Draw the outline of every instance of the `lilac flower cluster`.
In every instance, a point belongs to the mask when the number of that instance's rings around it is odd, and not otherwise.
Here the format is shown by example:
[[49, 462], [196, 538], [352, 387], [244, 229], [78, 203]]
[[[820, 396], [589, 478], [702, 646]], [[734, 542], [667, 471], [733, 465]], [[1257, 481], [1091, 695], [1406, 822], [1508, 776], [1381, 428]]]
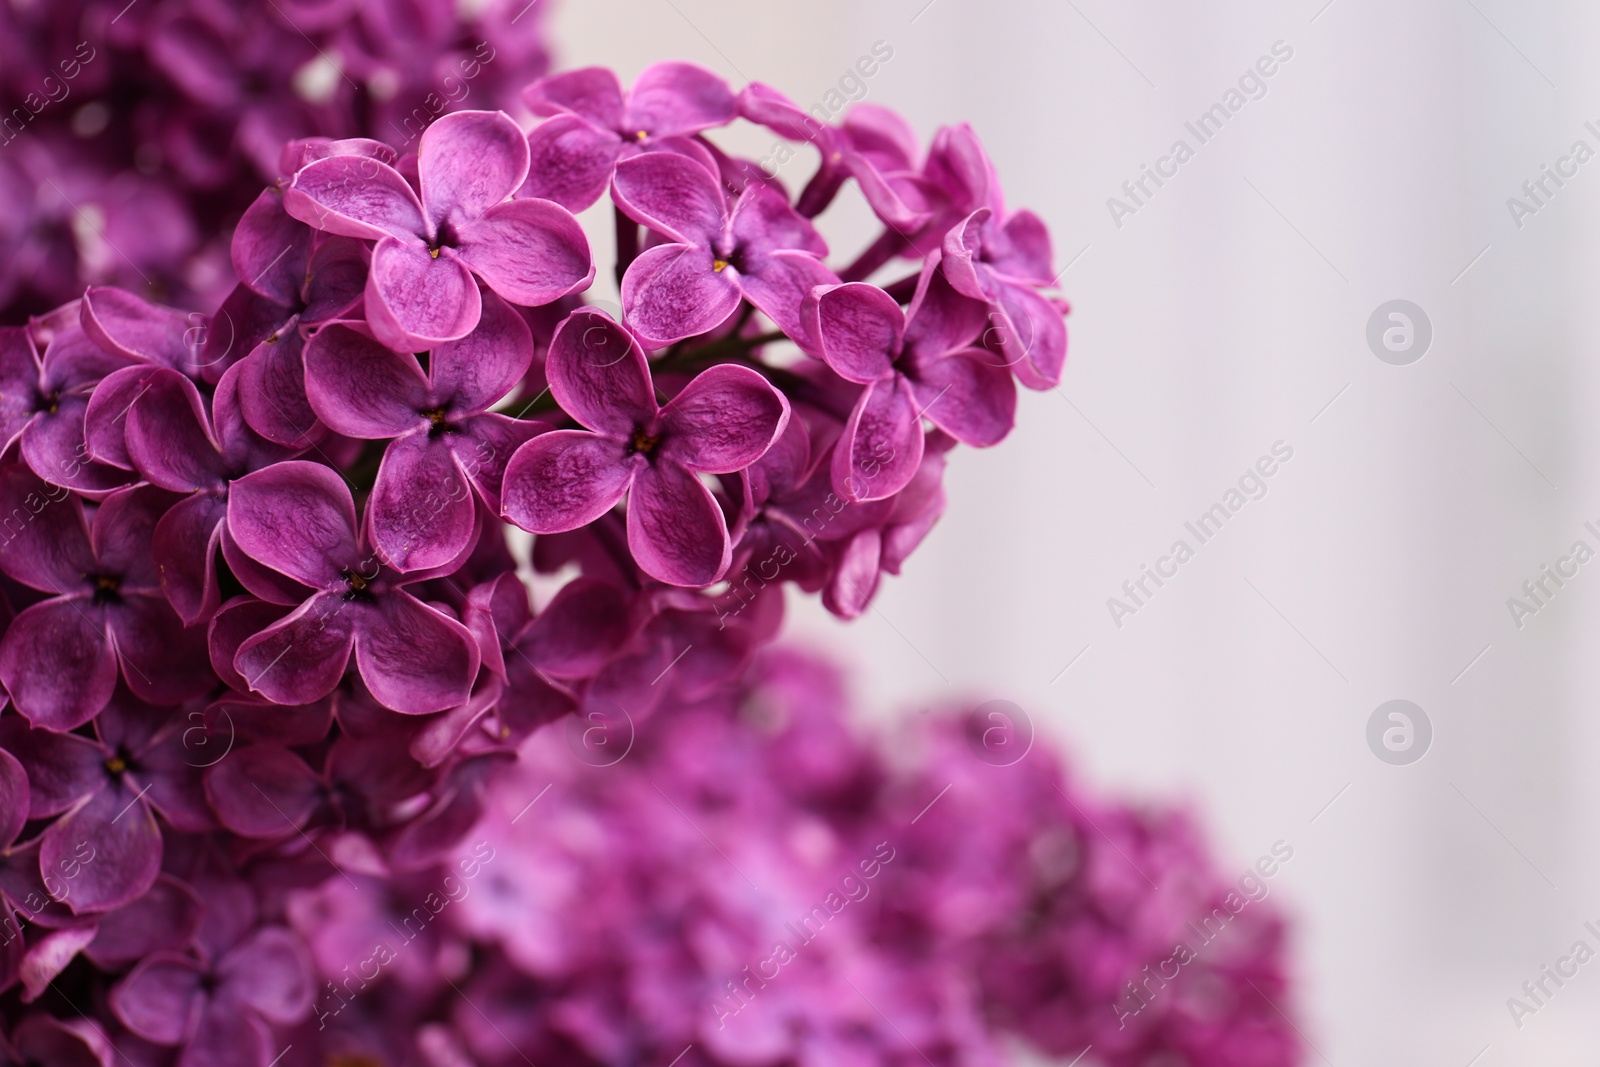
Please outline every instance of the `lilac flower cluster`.
[[[817, 593], [840, 616], [858, 615], [941, 515], [944, 456], [958, 442], [992, 446], [1012, 428], [1017, 388], [1053, 385], [1065, 359], [1064, 306], [1050, 297], [1050, 244], [1036, 216], [1004, 210], [992, 169], [969, 128], [942, 129], [922, 155], [904, 122], [878, 109], [820, 129], [769, 88], [734, 90], [706, 71], [676, 62], [647, 69], [629, 93], [605, 70], [546, 77], [523, 94], [543, 122], [528, 132], [503, 111], [458, 110], [432, 120], [409, 147], [363, 138], [291, 140], [279, 155], [281, 178], [242, 212], [229, 249], [238, 284], [204, 320], [106, 285], [0, 333], [0, 921], [0, 1028], [24, 1062], [138, 1062], [267, 1067], [314, 1018], [313, 951], [290, 925], [290, 891], [365, 874], [398, 892], [426, 877], [480, 818], [494, 774], [539, 727], [561, 718], [635, 722], [729, 692], [781, 619], [784, 582]], [[707, 136], [740, 118], [819, 145], [824, 162], [799, 197]], [[884, 228], [860, 259], [835, 268], [812, 222], [853, 176]], [[575, 214], [608, 190], [614, 204], [620, 315], [584, 303], [596, 266]], [[515, 532], [552, 591], [534, 611]]]
[[542, 0], [212, 0], [50, 0], [0, 4], [0, 241], [8, 251], [0, 267], [0, 321], [14, 322], [78, 296], [86, 285], [119, 284], [152, 299], [208, 310], [227, 287], [227, 235], [262, 184], [279, 178], [282, 146], [296, 138], [370, 136], [414, 149], [422, 130], [441, 115], [461, 108], [516, 107], [519, 88], [548, 69]]
[[1138, 810], [1090, 796], [1043, 745], [1009, 767], [975, 757], [970, 715], [925, 717], [888, 741], [869, 742], [848, 719], [838, 677], [816, 661], [783, 650], [766, 653], [739, 683], [653, 718], [614, 765], [572, 758], [578, 735], [546, 730], [525, 744], [518, 767], [491, 788], [486, 815], [448, 862], [400, 881], [357, 877], [290, 894], [290, 922], [309, 942], [319, 975], [316, 1017], [293, 1038], [330, 1062], [507, 1067], [515, 1064], [858, 1065], [1000, 1065], [1018, 1040], [1040, 1053], [1114, 1067], [1175, 1063], [1204, 1067], [1289, 1067], [1303, 1055], [1286, 1011], [1282, 919], [1265, 903], [1239, 913], [1226, 945], [1219, 939], [1132, 1014], [1126, 995], [1230, 890], [1182, 810]]

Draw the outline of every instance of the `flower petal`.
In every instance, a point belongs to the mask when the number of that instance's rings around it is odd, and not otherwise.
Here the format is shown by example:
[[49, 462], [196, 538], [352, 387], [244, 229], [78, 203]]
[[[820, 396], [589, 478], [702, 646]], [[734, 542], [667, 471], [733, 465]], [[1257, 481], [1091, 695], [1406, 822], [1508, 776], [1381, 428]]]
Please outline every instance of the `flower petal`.
[[326, 588], [342, 582], [341, 571], [359, 561], [355, 510], [348, 487], [336, 471], [316, 463], [295, 460], [279, 463], [234, 481], [229, 495], [228, 516], [229, 530], [239, 547], [255, 560], [313, 588]]
[[529, 171], [529, 150], [525, 134], [509, 116], [499, 111], [457, 111], [440, 117], [423, 131], [418, 148], [418, 171], [425, 216], [431, 228], [436, 231], [448, 220], [454, 225], [476, 218], [493, 206], [509, 199], [522, 185]]
[[386, 237], [374, 247], [366, 288], [366, 311], [368, 323], [379, 340], [397, 351], [417, 351], [431, 348], [438, 343], [463, 337], [476, 326], [481, 307], [479, 290], [471, 272], [453, 250], [439, 250], [436, 254], [424, 246], [403, 243]]
[[569, 114], [580, 116], [609, 130], [620, 129], [624, 106], [623, 92], [614, 72], [604, 67], [587, 67], [563, 72], [538, 79], [523, 90], [523, 99], [535, 115], [547, 116]]
[[782, 249], [802, 251], [817, 257], [827, 256], [827, 246], [810, 221], [800, 216], [780, 192], [765, 184], [755, 183], [746, 187], [733, 209], [730, 224], [733, 235], [748, 253], [765, 253]]
[[235, 274], [248, 289], [281, 305], [292, 306], [299, 302], [301, 284], [305, 279], [311, 243], [311, 233], [304, 224], [286, 213], [282, 192], [275, 188], [269, 188], [261, 193], [244, 213], [234, 231], [230, 252]]
[[182, 950], [197, 928], [202, 903], [194, 890], [171, 876], [163, 875], [158, 878], [150, 890], [137, 900], [100, 918], [96, 935], [83, 954], [101, 970], [119, 971], [156, 952]]
[[1024, 386], [1038, 391], [1059, 385], [1066, 357], [1067, 335], [1061, 307], [1025, 286], [1005, 283], [997, 288], [995, 303], [1003, 318], [1004, 326], [991, 327], [991, 332], [998, 332], [1001, 355]]
[[131, 472], [90, 460], [85, 425], [89, 397], [81, 394], [60, 396], [50, 412], [40, 412], [26, 425], [21, 435], [21, 454], [26, 463], [46, 481], [73, 489], [91, 499], [96, 499], [132, 481]]
[[206, 793], [222, 826], [236, 834], [255, 839], [275, 839], [293, 835], [310, 820], [322, 796], [322, 785], [316, 773], [297, 754], [277, 745], [257, 744], [243, 747], [206, 770], [204, 780]]
[[565, 430], [542, 434], [521, 447], [508, 463], [502, 489], [502, 514], [519, 527], [534, 533], [557, 533], [587, 525], [609, 511], [622, 498], [635, 474], [622, 443], [588, 432]]
[[483, 411], [499, 401], [516, 386], [527, 372], [534, 355], [533, 338], [525, 320], [501, 298], [490, 292], [482, 296], [482, 310], [477, 327], [464, 338], [437, 346], [429, 357], [429, 377], [438, 400], [449, 404], [453, 413], [461, 415]]
[[28, 468], [13, 463], [0, 470], [0, 537], [0, 569], [22, 583], [45, 592], [61, 594], [80, 583], [96, 567], [90, 546], [88, 525], [81, 502], [64, 487], [45, 484]]
[[422, 205], [399, 171], [367, 155], [335, 155], [313, 161], [299, 171], [283, 195], [286, 213], [320, 231], [374, 241], [389, 236], [420, 245], [426, 232]]
[[594, 278], [595, 270], [586, 236], [576, 219], [568, 209], [547, 200], [527, 199], [494, 205], [477, 218], [461, 222], [456, 228], [456, 253], [492, 290], [513, 303], [531, 307], [545, 304], [568, 294], [585, 290]]
[[532, 420], [517, 420], [500, 414], [488, 413], [471, 418], [460, 425], [460, 434], [446, 438], [464, 475], [469, 478], [493, 513], [499, 514], [504, 472], [512, 457], [521, 446], [539, 434], [548, 431], [548, 425]]
[[151, 304], [134, 294], [118, 288], [90, 286], [85, 292], [81, 306], [81, 319], [86, 335], [105, 350], [129, 360], [145, 361], [175, 369], [187, 370], [195, 360], [189, 341], [196, 335], [189, 329], [190, 319], [179, 311]]
[[772, 446], [786, 426], [791, 412], [785, 396], [752, 368], [726, 363], [702, 372], [660, 411], [663, 434], [659, 455], [696, 472], [731, 473], [751, 466]]
[[1014, 426], [1017, 399], [1015, 383], [1006, 368], [997, 366], [991, 354], [981, 349], [969, 349], [919, 364], [911, 390], [923, 415], [962, 443], [977, 447], [991, 446], [1004, 439]]
[[466, 552], [478, 531], [477, 513], [471, 486], [457, 466], [452, 448], [447, 441], [424, 432], [407, 434], [391, 441], [384, 453], [368, 505], [367, 515], [373, 547], [381, 561], [402, 571], [424, 570], [446, 565]]
[[225, 499], [215, 494], [198, 493], [180, 502], [165, 514], [154, 528], [153, 557], [160, 574], [161, 589], [185, 625], [190, 626], [209, 617], [217, 608], [220, 596], [216, 576], [216, 556], [227, 511]]
[[424, 424], [420, 411], [429, 406], [430, 385], [415, 357], [392, 350], [349, 325], [337, 322], [325, 326], [304, 346], [305, 394], [316, 416], [335, 431], [355, 438], [382, 439], [396, 436]]
[[924, 448], [923, 435], [916, 403], [905, 380], [897, 375], [865, 387], [834, 449], [831, 472], [835, 490], [849, 501], [875, 501], [894, 495], [908, 483], [918, 468]]
[[800, 313], [805, 298], [816, 286], [838, 284], [838, 278], [816, 258], [802, 251], [780, 250], [769, 254], [747, 258], [739, 279], [745, 297], [803, 349], [814, 350], [815, 342], [810, 337]]
[[106, 623], [128, 687], [140, 699], [164, 705], [173, 704], [205, 694], [215, 682], [201, 666], [207, 662], [204, 632], [198, 628], [185, 629], [181, 620], [163, 596], [126, 596], [122, 605], [106, 608]]
[[679, 242], [707, 246], [720, 235], [728, 212], [727, 202], [717, 176], [689, 157], [670, 152], [641, 154], [618, 162], [613, 177], [613, 195], [620, 210], [630, 218]]
[[891, 373], [894, 358], [898, 357], [905, 330], [905, 317], [897, 302], [882, 289], [869, 283], [853, 282], [840, 285], [818, 287], [804, 299], [804, 313], [820, 354], [829, 367], [848, 381], [866, 384]]
[[[46, 831], [41, 842], [40, 861], [42, 871], [65, 870], [76, 860], [78, 875], [65, 882], [56, 896], [75, 914], [95, 913], [121, 907], [144, 895], [154, 883], [161, 867], [162, 835], [151, 812], [127, 781], [120, 781], [90, 797], [85, 803], [62, 816]], [[85, 862], [85, 849], [91, 858]]]
[[307, 704], [326, 696], [338, 685], [346, 669], [355, 640], [355, 616], [358, 611], [336, 593], [324, 593], [310, 598], [293, 613], [240, 644], [233, 665], [251, 689], [280, 704]]
[[165, 1045], [178, 1045], [192, 1032], [205, 1001], [201, 987], [202, 977], [197, 963], [174, 953], [161, 953], [143, 959], [111, 992], [110, 1003], [115, 1016], [131, 1031], [146, 1040]]
[[563, 586], [518, 639], [517, 646], [539, 669], [561, 678], [577, 678], [593, 675], [611, 658], [632, 632], [627, 596], [613, 584], [579, 576]]
[[380, 597], [375, 613], [361, 618], [356, 641], [356, 660], [363, 680], [381, 705], [404, 714], [428, 714], [466, 703], [480, 662], [476, 641], [464, 625], [417, 600], [401, 589]]
[[528, 178], [520, 192], [521, 196], [550, 200], [574, 212], [581, 211], [595, 203], [606, 190], [622, 147], [617, 134], [574, 115], [559, 115], [545, 121], [527, 135], [531, 163]]
[[321, 427], [306, 397], [304, 381], [303, 340], [299, 331], [292, 324], [255, 348], [241, 363], [239, 398], [241, 410], [248, 425], [267, 440], [290, 447], [304, 447]]
[[12, 621], [0, 643], [0, 676], [17, 710], [34, 725], [57, 731], [72, 730], [90, 720], [109, 701], [117, 678], [117, 661], [108, 635], [89, 616], [88, 602], [54, 597], [24, 610]]
[[732, 270], [716, 270], [711, 250], [691, 244], [664, 244], [649, 249], [636, 258], [623, 277], [621, 293], [626, 320], [638, 336], [658, 347], [712, 330], [726, 321], [741, 303], [741, 287]]
[[656, 417], [657, 407], [649, 367], [644, 353], [632, 333], [599, 310], [581, 307], [561, 322], [551, 340], [544, 368], [552, 395], [563, 410], [588, 429], [624, 438]]
[[625, 131], [644, 131], [655, 137], [689, 134], [730, 123], [737, 114], [736, 98], [724, 80], [706, 69], [685, 62], [662, 62], [651, 65], [641, 72], [628, 95], [623, 126]]
[[290, 1025], [303, 1019], [311, 1009], [313, 997], [312, 964], [306, 947], [294, 933], [282, 926], [267, 926], [258, 930], [224, 957], [218, 965], [218, 975], [226, 996], [247, 1006], [269, 1022], [280, 1025]]
[[627, 511], [628, 546], [641, 569], [658, 580], [673, 585], [698, 587], [710, 584], [722, 575], [731, 560], [731, 545], [722, 512], [711, 492], [690, 472], [667, 460], [642, 469], [634, 480]]
[[29, 818], [30, 796], [28, 775], [22, 765], [10, 752], [0, 747], [0, 847], [8, 848], [18, 835]]
[[145, 377], [141, 389], [126, 407], [123, 436], [129, 461], [152, 484], [177, 492], [188, 492], [204, 487], [219, 487], [224, 483], [225, 463], [218, 443], [211, 432], [203, 401], [193, 381], [174, 371], [158, 369]]

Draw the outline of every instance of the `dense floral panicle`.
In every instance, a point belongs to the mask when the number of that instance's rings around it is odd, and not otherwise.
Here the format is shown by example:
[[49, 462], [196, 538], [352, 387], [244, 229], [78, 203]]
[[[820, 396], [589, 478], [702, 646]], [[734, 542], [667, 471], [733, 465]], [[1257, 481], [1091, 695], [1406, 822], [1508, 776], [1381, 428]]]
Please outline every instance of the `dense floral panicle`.
[[[861, 613], [943, 514], [943, 469], [955, 444], [994, 445], [1011, 430], [1017, 386], [1049, 384], [1064, 353], [1047, 236], [1035, 215], [1004, 211], [992, 169], [969, 129], [943, 129], [924, 152], [907, 123], [880, 107], [818, 125], [776, 93], [678, 62], [649, 67], [626, 92], [607, 70], [577, 70], [526, 86], [519, 118], [498, 109], [542, 62], [511, 4], [490, 0], [466, 16], [432, 0], [287, 0], [269, 5], [151, 0], [120, 13], [93, 7], [106, 47], [77, 59], [81, 106], [29, 110], [39, 125], [0, 147], [0, 300], [40, 311], [0, 332], [0, 1060], [224, 1067], [365, 1062], [498, 1065], [521, 1040], [550, 1062], [667, 1061], [692, 1044], [691, 1062], [998, 1063], [995, 1004], [1050, 1017], [1028, 991], [973, 997], [960, 944], [936, 961], [891, 951], [874, 905], [827, 918], [891, 863], [895, 778], [840, 718], [841, 695], [820, 670], [780, 657], [749, 673], [780, 627], [791, 582], [846, 619]], [[822, 161], [797, 195], [773, 172], [717, 143], [740, 120], [819, 145]], [[885, 230], [854, 262], [834, 265], [814, 223], [852, 178]], [[573, 212], [610, 195], [622, 307], [602, 312], [592, 244]], [[78, 4], [0, 9], [25, 40], [71, 38]], [[141, 144], [152, 179], [117, 177], [117, 201], [95, 191], [123, 141]], [[562, 837], [505, 805], [542, 775]], [[785, 917], [832, 926], [774, 964]], [[472, 90], [408, 114], [405, 93], [449, 81]], [[484, 1005], [488, 1031], [459, 1011], [440, 979]], [[167, 294], [116, 288], [113, 257]], [[404, 937], [381, 952], [350, 940], [383, 927]], [[1221, 1037], [1185, 1015], [1187, 1049]], [[178, 309], [200, 293], [214, 296], [208, 316]], [[71, 229], [77, 256], [63, 255], [51, 227]], [[1016, 1026], [1049, 1046], [1047, 1026]]]
[[5, 321], [61, 303], [91, 284], [118, 284], [206, 309], [229, 287], [226, 236], [263, 183], [280, 178], [281, 150], [292, 139], [377, 137], [413, 152], [421, 133], [443, 114], [470, 108], [518, 107], [521, 88], [549, 69], [544, 27], [545, 0], [494, 0], [461, 5], [453, 0], [143, 0], [130, 8], [105, 0], [55, 0], [0, 9], [0, 235], [9, 253], [0, 266], [0, 311]]

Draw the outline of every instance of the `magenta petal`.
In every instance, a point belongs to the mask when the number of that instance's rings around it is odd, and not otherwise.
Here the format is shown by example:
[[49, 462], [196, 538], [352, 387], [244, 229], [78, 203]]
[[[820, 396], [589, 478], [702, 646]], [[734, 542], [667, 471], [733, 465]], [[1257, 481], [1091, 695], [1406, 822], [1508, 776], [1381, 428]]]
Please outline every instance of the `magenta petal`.
[[447, 220], [457, 224], [480, 216], [491, 207], [509, 199], [523, 183], [529, 170], [529, 151], [525, 134], [507, 114], [497, 111], [458, 111], [440, 117], [423, 131], [418, 150], [418, 170], [426, 219], [434, 231]]
[[21, 831], [29, 816], [30, 796], [28, 776], [21, 763], [11, 753], [0, 747], [0, 847], [8, 848]]
[[504, 472], [512, 457], [526, 442], [548, 429], [548, 425], [532, 420], [516, 420], [500, 414], [488, 413], [471, 418], [462, 424], [458, 435], [446, 438], [464, 475], [472, 481], [478, 492], [494, 514], [499, 515]]
[[380, 342], [402, 352], [428, 349], [441, 342], [466, 336], [477, 323], [481, 307], [479, 291], [470, 271], [453, 250], [439, 250], [436, 256], [426, 246], [384, 238], [374, 248], [366, 290], [366, 311], [369, 325]]
[[321, 797], [322, 785], [314, 771], [299, 757], [287, 749], [275, 745], [259, 744], [241, 748], [205, 771], [205, 791], [223, 827], [249, 838], [272, 839], [292, 835], [310, 819]]
[[419, 601], [404, 591], [396, 590], [380, 597], [376, 612], [363, 618], [357, 633], [356, 660], [363, 680], [381, 705], [404, 714], [425, 714], [441, 711], [467, 702], [480, 662], [476, 641], [464, 625]]
[[477, 513], [470, 484], [458, 468], [449, 441], [421, 432], [395, 438], [385, 450], [369, 502], [367, 515], [372, 543], [381, 561], [402, 571], [426, 570], [450, 564], [468, 548], [478, 528]]
[[571, 212], [555, 203], [535, 198], [494, 205], [478, 218], [461, 222], [456, 228], [457, 254], [492, 290], [513, 303], [525, 306], [539, 306], [588, 287], [594, 276], [594, 266], [584, 231]]
[[283, 196], [287, 213], [314, 228], [339, 235], [376, 241], [388, 235], [420, 245], [425, 228], [421, 203], [399, 172], [370, 156], [336, 155], [313, 161], [297, 173]]
[[91, 460], [128, 470], [135, 468], [126, 443], [127, 420], [134, 402], [146, 396], [150, 383], [163, 375], [172, 375], [184, 381], [183, 375], [170, 369], [141, 363], [120, 369], [107, 376], [93, 390], [84, 413], [84, 431], [87, 457]]
[[13, 620], [0, 643], [0, 676], [17, 710], [34, 725], [57, 731], [71, 730], [91, 719], [109, 701], [117, 678], [117, 662], [108, 635], [89, 615], [87, 600], [56, 598], [28, 607]]
[[304, 448], [321, 427], [306, 397], [304, 378], [303, 350], [304, 342], [298, 329], [292, 322], [280, 332], [257, 346], [241, 363], [238, 398], [243, 416], [250, 428], [268, 440], [284, 446]]
[[809, 294], [804, 303], [809, 328], [822, 357], [833, 370], [848, 381], [865, 384], [888, 374], [900, 349], [905, 330], [905, 316], [894, 299], [878, 286], [857, 282], [834, 286], [823, 286]]
[[156, 525], [153, 543], [153, 557], [159, 570], [162, 590], [186, 626], [209, 617], [219, 603], [219, 593], [216, 580], [215, 561], [226, 515], [226, 501], [218, 495], [199, 493], [177, 503]]
[[9, 515], [0, 544], [0, 569], [22, 583], [38, 590], [60, 594], [75, 586], [96, 567], [89, 543], [89, 531], [82, 503], [64, 487], [46, 484], [24, 466], [13, 464], [0, 470], [0, 514]]
[[26, 1003], [37, 999], [95, 936], [96, 930], [93, 924], [56, 930], [39, 939], [29, 946], [20, 963], [19, 972], [23, 987], [22, 999]]
[[523, 90], [523, 99], [534, 114], [546, 116], [568, 113], [583, 117], [607, 129], [620, 129], [623, 118], [624, 101], [622, 89], [614, 72], [604, 67], [589, 67], [565, 71], [538, 79]]
[[358, 561], [356, 516], [349, 488], [336, 471], [319, 464], [299, 460], [281, 462], [235, 481], [229, 494], [228, 527], [238, 546], [255, 560], [313, 588], [325, 588], [342, 582], [341, 572]]
[[876, 527], [859, 531], [843, 547], [835, 565], [834, 574], [822, 597], [828, 610], [846, 619], [857, 617], [866, 609], [876, 591], [880, 576], [881, 535]]
[[605, 192], [622, 146], [616, 133], [597, 127], [585, 119], [571, 115], [560, 115], [547, 120], [530, 132], [527, 137], [531, 161], [529, 177], [520, 195], [550, 200], [574, 212], [590, 207]]
[[565, 585], [531, 623], [518, 641], [517, 647], [541, 670], [562, 678], [578, 678], [594, 675], [613, 655], [631, 633], [627, 596], [614, 585], [580, 576]]
[[1014, 426], [1017, 399], [1015, 383], [1007, 369], [996, 365], [991, 354], [979, 349], [969, 349], [920, 364], [912, 391], [922, 413], [936, 425], [963, 443], [978, 447], [992, 446], [1002, 440]]
[[224, 957], [218, 966], [219, 978], [229, 998], [245, 1005], [271, 1023], [289, 1025], [299, 1021], [310, 1011], [313, 997], [313, 971], [308, 951], [296, 935], [281, 926], [268, 926], [260, 929]]
[[105, 784], [104, 751], [97, 743], [76, 735], [29, 727], [12, 717], [0, 719], [0, 745], [24, 764], [29, 785], [23, 795], [29, 804], [23, 810], [27, 820], [48, 818], [67, 810], [87, 795]]
[[748, 251], [763, 253], [784, 249], [806, 252], [815, 257], [827, 256], [827, 246], [810, 221], [799, 215], [780, 192], [765, 184], [755, 183], [747, 187], [734, 207], [729, 222], [732, 233]]
[[905, 380], [897, 375], [867, 386], [858, 400], [834, 450], [831, 470], [834, 487], [847, 501], [871, 501], [885, 499], [902, 489], [916, 473], [923, 453], [924, 440], [916, 403]]
[[658, 137], [688, 134], [730, 123], [737, 114], [736, 99], [725, 81], [705, 68], [682, 62], [661, 62], [646, 68], [637, 78], [628, 96], [623, 124], [626, 131], [641, 130]]
[[106, 610], [107, 627], [122, 667], [122, 675], [128, 686], [140, 699], [159, 704], [173, 704], [204, 694], [215, 683], [199, 665], [206, 662], [204, 633], [198, 629], [186, 629], [174, 610], [162, 596], [126, 596], [123, 604]]
[[601, 311], [581, 307], [561, 322], [551, 341], [544, 369], [552, 394], [561, 408], [586, 428], [624, 438], [658, 414], [647, 358], [632, 334]]
[[81, 1019], [63, 1022], [45, 1014], [35, 1013], [24, 1018], [14, 1031], [13, 1038], [17, 1052], [25, 1064], [47, 1064], [51, 1067], [112, 1067], [120, 1056], [97, 1024]]
[[291, 607], [299, 604], [312, 592], [308, 587], [251, 558], [237, 544], [224, 521], [220, 545], [224, 559], [229, 569], [251, 595], [277, 607]]
[[248, 596], [230, 598], [214, 615], [208, 625], [207, 636], [211, 663], [215, 672], [224, 683], [237, 692], [244, 693], [249, 691], [248, 682], [237, 671], [234, 665], [235, 656], [243, 642], [286, 616], [288, 612], [285, 606], [258, 600]]
[[482, 309], [477, 327], [463, 339], [438, 345], [429, 356], [429, 375], [437, 398], [459, 413], [483, 411], [499, 401], [516, 386], [527, 372], [534, 355], [533, 338], [525, 320], [501, 298], [491, 292], [482, 295]]
[[816, 258], [801, 251], [780, 250], [763, 256], [753, 256], [748, 259], [740, 279], [745, 297], [792, 339], [808, 350], [815, 348], [815, 342], [809, 338], [801, 313], [803, 302], [815, 286], [837, 284], [838, 278]]
[[273, 1056], [287, 1050], [275, 1048], [272, 1033], [266, 1024], [249, 1012], [223, 998], [217, 998], [207, 1004], [191, 1039], [185, 1043], [184, 1055], [177, 1067], [276, 1067], [270, 1063]]
[[131, 904], [100, 917], [94, 938], [84, 951], [85, 956], [103, 970], [114, 971], [123, 969], [156, 952], [180, 950], [185, 947], [196, 929], [202, 904], [194, 890], [171, 876], [162, 875], [150, 890]]
[[516, 525], [533, 533], [557, 533], [585, 526], [607, 512], [623, 497], [635, 471], [621, 442], [589, 433], [569, 430], [548, 432], [524, 444], [509, 461], [502, 488], [502, 513]]
[[627, 533], [630, 550], [643, 571], [658, 580], [673, 585], [699, 587], [712, 583], [726, 570], [731, 558], [731, 546], [722, 511], [710, 491], [691, 473], [668, 460], [643, 468], [634, 479], [627, 510]]
[[752, 368], [725, 363], [702, 372], [661, 410], [661, 456], [696, 472], [731, 473], [751, 466], [770, 448], [787, 425], [790, 407], [784, 395]]
[[85, 395], [75, 394], [59, 398], [54, 413], [38, 413], [27, 425], [21, 435], [21, 455], [28, 465], [46, 481], [71, 488], [95, 500], [129, 482], [133, 477], [128, 471], [87, 459], [88, 451], [85, 427], [88, 399]]
[[651, 248], [635, 259], [625, 274], [620, 292], [627, 323], [644, 339], [658, 346], [706, 332], [724, 323], [741, 303], [740, 284], [730, 269], [716, 270], [711, 250], [691, 244], [666, 244]]
[[999, 287], [995, 299], [1003, 315], [1004, 325], [999, 331], [1000, 352], [1024, 386], [1036, 390], [1052, 388], [1059, 383], [1065, 362], [1067, 341], [1066, 327], [1060, 307], [1027, 287], [1008, 284]]
[[305, 277], [312, 236], [304, 224], [287, 214], [281, 192], [274, 187], [262, 192], [244, 213], [235, 229], [231, 245], [231, 259], [236, 275], [248, 289], [285, 307], [295, 306], [299, 300], [301, 285]]
[[86, 334], [105, 350], [127, 359], [145, 361], [176, 369], [186, 369], [194, 357], [188, 341], [195, 335], [189, 328], [190, 321], [182, 312], [151, 304], [132, 293], [113, 287], [89, 287], [84, 295], [81, 307], [82, 324]]
[[284, 619], [243, 642], [234, 658], [234, 667], [251, 689], [280, 704], [308, 704], [332, 692], [343, 676], [355, 642], [354, 617], [357, 609], [345, 602], [338, 593], [325, 593], [312, 597]]
[[65, 882], [58, 896], [76, 915], [104, 911], [126, 905], [150, 890], [160, 870], [163, 838], [150, 810], [124, 781], [94, 794], [86, 803], [62, 816], [46, 832], [41, 842], [40, 861], [42, 871], [69, 870], [76, 861], [77, 876]]
[[204, 403], [192, 381], [173, 371], [161, 370], [150, 373], [135, 397], [130, 397], [125, 419], [124, 440], [131, 463], [147, 481], [166, 489], [182, 492], [223, 484], [225, 465], [218, 443], [210, 433]]
[[727, 213], [726, 199], [716, 176], [688, 157], [669, 152], [641, 154], [618, 162], [613, 177], [613, 193], [618, 206], [628, 217], [679, 242], [706, 245], [720, 236]]
[[390, 349], [348, 325], [335, 322], [323, 328], [304, 346], [305, 394], [316, 415], [333, 430], [351, 437], [377, 439], [394, 437], [424, 423], [420, 412], [429, 406], [429, 381], [413, 356]]
[[165, 1045], [178, 1045], [192, 1032], [204, 1003], [199, 966], [188, 958], [171, 953], [161, 953], [145, 958], [111, 991], [110, 1004], [118, 1019], [134, 1033], [149, 1041]]

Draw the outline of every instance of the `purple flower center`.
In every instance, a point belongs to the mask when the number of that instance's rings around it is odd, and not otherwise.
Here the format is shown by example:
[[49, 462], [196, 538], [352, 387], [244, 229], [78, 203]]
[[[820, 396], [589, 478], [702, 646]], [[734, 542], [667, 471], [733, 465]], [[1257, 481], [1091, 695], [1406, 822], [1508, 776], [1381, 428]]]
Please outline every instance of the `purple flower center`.
[[129, 762], [120, 752], [104, 761], [104, 767], [109, 774], [115, 777], [120, 776], [128, 770]]
[[661, 439], [659, 433], [652, 435], [643, 427], [639, 427], [634, 430], [630, 443], [630, 454], [642, 454], [648, 456], [658, 447]]
[[42, 393], [37, 396], [34, 410], [39, 413], [44, 413], [53, 415], [57, 413], [59, 401], [59, 391], [47, 393]]
[[109, 604], [120, 603], [119, 589], [121, 580], [120, 576], [104, 574], [92, 574], [87, 577], [93, 589], [92, 603], [97, 606], [103, 606]]
[[341, 577], [347, 585], [347, 590], [342, 597], [345, 601], [355, 601], [367, 603], [372, 603], [376, 599], [373, 585], [377, 578], [377, 572], [370, 578], [352, 570], [346, 569], [341, 572]]
[[446, 434], [452, 434], [457, 432], [457, 427], [447, 421], [447, 411], [443, 406], [431, 409], [423, 410], [418, 413], [429, 421], [428, 437], [432, 440]]

